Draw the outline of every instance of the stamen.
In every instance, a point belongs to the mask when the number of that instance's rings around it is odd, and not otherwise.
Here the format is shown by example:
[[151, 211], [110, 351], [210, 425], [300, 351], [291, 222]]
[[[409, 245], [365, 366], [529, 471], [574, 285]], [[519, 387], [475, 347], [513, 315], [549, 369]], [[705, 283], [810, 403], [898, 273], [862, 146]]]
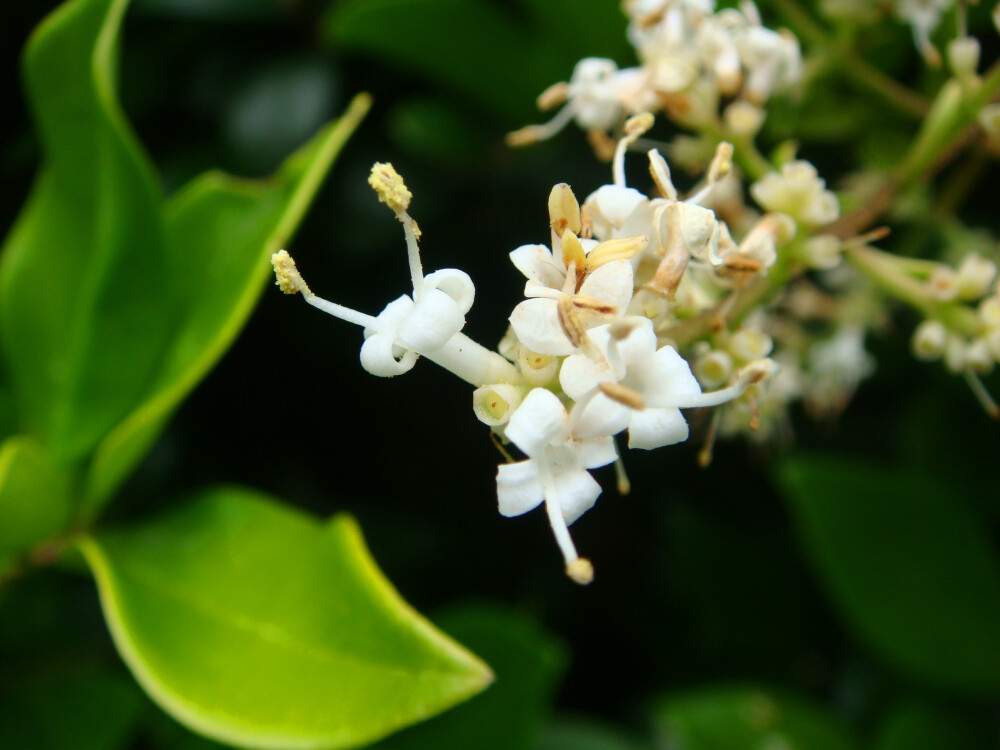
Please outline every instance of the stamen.
[[1000, 407], [986, 389], [978, 375], [973, 371], [969, 369], [964, 369], [963, 374], [973, 393], [984, 409], [989, 417], [996, 419], [1000, 419]]
[[547, 111], [565, 103], [569, 97], [570, 88], [568, 82], [559, 82], [550, 86], [546, 89], [537, 97], [536, 102], [538, 108], [543, 111]]
[[737, 382], [726, 388], [710, 392], [689, 395], [672, 404], [655, 404], [660, 407], [693, 408], [715, 406], [725, 403], [739, 397], [749, 388], [777, 372], [779, 366], [773, 360], [763, 359], [750, 363], [739, 371]]
[[550, 219], [550, 225], [557, 236], [562, 237], [567, 230], [576, 235], [580, 234], [582, 224], [580, 204], [569, 185], [565, 183], [559, 183], [551, 189], [548, 199], [548, 211]]
[[613, 382], [602, 382], [598, 384], [598, 389], [608, 398], [616, 402], [634, 410], [643, 410], [645, 407], [645, 403], [640, 393], [626, 386]]
[[287, 251], [283, 249], [271, 254], [271, 262], [276, 278], [276, 283], [284, 294], [294, 294], [301, 292], [305, 295], [310, 295], [311, 291], [299, 272], [294, 261]]
[[638, 235], [633, 237], [612, 239], [599, 243], [585, 258], [586, 271], [590, 272], [607, 263], [618, 260], [628, 260], [642, 253], [648, 244], [648, 238], [643, 235]]
[[630, 494], [631, 488], [631, 484], [626, 472], [623, 460], [619, 453], [614, 464], [617, 488], [619, 495], [624, 496]]
[[841, 249], [847, 249], [867, 245], [878, 241], [888, 236], [891, 232], [889, 227], [883, 226], [857, 236], [846, 239], [841, 243]]
[[677, 191], [672, 182], [668, 164], [657, 149], [652, 149], [648, 152], [650, 173], [658, 191], [662, 197], [672, 201], [676, 201], [678, 197]]
[[[579, 288], [587, 271], [587, 257], [580, 241], [573, 232], [568, 229], [561, 236], [562, 259], [567, 269], [572, 269], [575, 282], [573, 291]], [[567, 278], [572, 274], [567, 273]]]
[[380, 201], [386, 204], [397, 215], [407, 210], [412, 198], [412, 194], [407, 188], [402, 178], [396, 171], [391, 163], [375, 163], [372, 167], [368, 182], [378, 195]]
[[315, 307], [342, 320], [364, 327], [375, 327], [376, 318], [321, 298], [313, 294], [297, 269], [294, 261], [286, 250], [281, 250], [271, 255], [272, 264], [276, 277], [276, 283], [285, 294], [293, 294], [301, 292], [306, 302]]
[[574, 114], [573, 102], [569, 101], [548, 123], [537, 125], [530, 125], [507, 134], [505, 141], [508, 146], [517, 147], [528, 145], [550, 138], [559, 132], [571, 121]]
[[563, 515], [555, 483], [550, 473], [550, 469], [543, 457], [539, 462], [539, 477], [542, 484], [547, 515], [557, 544], [564, 558], [566, 575], [579, 585], [586, 585], [593, 581], [593, 565], [585, 558], [580, 558], [573, 542]]
[[706, 176], [707, 184], [696, 193], [685, 200], [685, 203], [699, 205], [711, 194], [721, 180], [732, 171], [732, 160], [734, 149], [733, 145], [724, 141], [718, 144], [715, 155], [710, 165]]
[[721, 420], [722, 409], [713, 412], [705, 437], [705, 440], [702, 447], [697, 454], [697, 461], [700, 468], [705, 469], [709, 467], [713, 459], [713, 453], [719, 424]]
[[625, 135], [618, 141], [613, 161], [613, 178], [614, 184], [620, 187], [626, 187], [624, 160], [625, 153], [631, 144], [652, 127], [655, 118], [650, 113], [646, 112], [635, 116], [627, 120], [624, 127]]
[[403, 226], [407, 247], [408, 262], [415, 301], [423, 288], [423, 275], [418, 243], [420, 231], [412, 217], [405, 211], [398, 215]]

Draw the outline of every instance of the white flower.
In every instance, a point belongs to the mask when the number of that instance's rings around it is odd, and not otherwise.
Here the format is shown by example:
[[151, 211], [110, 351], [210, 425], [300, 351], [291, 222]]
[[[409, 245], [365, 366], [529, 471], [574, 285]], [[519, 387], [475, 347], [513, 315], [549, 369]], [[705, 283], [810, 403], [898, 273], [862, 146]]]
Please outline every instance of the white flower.
[[369, 182], [376, 191], [380, 200], [391, 208], [403, 226], [406, 239], [413, 295], [403, 295], [388, 304], [378, 316], [374, 317], [315, 296], [302, 278], [289, 254], [283, 250], [274, 253], [271, 258], [279, 287], [287, 294], [301, 293], [309, 304], [336, 317], [363, 327], [365, 340], [360, 353], [361, 365], [376, 376], [389, 377], [407, 372], [414, 366], [418, 355], [424, 355], [474, 385], [519, 381], [520, 377], [516, 369], [499, 354], [487, 350], [461, 333], [466, 315], [474, 300], [475, 288], [468, 275], [458, 269], [445, 269], [423, 276], [417, 240], [419, 230], [407, 211], [412, 196], [391, 164], [373, 165]]
[[580, 403], [569, 413], [556, 395], [541, 387], [529, 392], [507, 423], [505, 435], [529, 457], [522, 461], [498, 466], [497, 478], [498, 506], [501, 514], [509, 517], [523, 514], [545, 502], [550, 524], [565, 561], [567, 574], [579, 583], [589, 583], [594, 573], [588, 560], [579, 557], [568, 531], [568, 526], [594, 505], [602, 489], [587, 471], [616, 461], [617, 455], [610, 432], [583, 439], [577, 432]]
[[835, 194], [826, 189], [825, 181], [819, 177], [816, 168], [806, 160], [790, 161], [783, 165], [780, 174], [773, 172], [766, 175], [751, 186], [750, 191], [756, 202], [769, 211], [787, 214], [797, 222], [814, 227], [822, 226], [831, 223], [839, 217], [839, 203]]
[[578, 436], [587, 437], [609, 431], [614, 432], [629, 428], [629, 448], [652, 449], [684, 441], [688, 436], [688, 426], [679, 409], [718, 405], [740, 395], [750, 386], [772, 372], [773, 364], [768, 359], [754, 362], [742, 371], [734, 385], [719, 391], [703, 393], [687, 362], [670, 346], [656, 348], [657, 340], [650, 319], [635, 317], [591, 329], [590, 336], [599, 357], [576, 354], [567, 357], [560, 372], [560, 382], [565, 393], [578, 401], [576, 408], [580, 410]]

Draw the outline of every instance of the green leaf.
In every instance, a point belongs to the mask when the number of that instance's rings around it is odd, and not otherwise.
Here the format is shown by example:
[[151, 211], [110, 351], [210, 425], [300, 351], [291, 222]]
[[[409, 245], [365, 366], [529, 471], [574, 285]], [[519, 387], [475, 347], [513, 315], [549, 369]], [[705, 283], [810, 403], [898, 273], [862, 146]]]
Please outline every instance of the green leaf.
[[53, 466], [49, 458], [33, 438], [18, 436], [9, 439], [0, 446], [0, 577], [8, 565], [35, 545], [64, 531], [70, 522], [71, 510], [68, 476], [61, 470]]
[[43, 22], [31, 39], [24, 58], [27, 88], [46, 159], [28, 202], [6, 242], [0, 267], [0, 335], [23, 431], [37, 437], [58, 463], [83, 456], [133, 405], [158, 366], [171, 321], [164, 315], [166, 256], [158, 205], [159, 190], [147, 159], [130, 130], [116, 100], [113, 85], [117, 37], [127, 0], [74, 0], [63, 5]]
[[100, 533], [81, 544], [97, 580], [104, 613], [119, 651], [143, 687], [162, 708], [194, 730], [229, 744], [262, 748], [338, 748], [362, 744], [441, 711], [482, 690], [492, 680], [490, 670], [474, 656], [443, 635], [405, 604], [376, 568], [353, 521], [343, 516], [326, 525], [246, 490], [235, 488], [206, 492], [181, 509], [141, 527]]
[[269, 255], [284, 246], [293, 234], [338, 153], [370, 107], [370, 96], [358, 95], [340, 120], [330, 125], [285, 162], [273, 178], [265, 181], [239, 180], [214, 171], [196, 179], [169, 200], [164, 211], [174, 304], [174, 332], [163, 361], [146, 399], [101, 441], [89, 470], [85, 515], [93, 515], [154, 442], [173, 410], [214, 365], [239, 332], [271, 274]]
[[6, 748], [30, 748], [34, 750], [119, 750], [130, 737], [146, 703], [142, 695], [126, 677], [102, 668], [83, 665], [49, 668], [15, 680], [7, 673], [0, 691], [0, 736]]
[[435, 618], [439, 626], [489, 662], [496, 675], [496, 683], [490, 690], [441, 716], [395, 735], [377, 745], [378, 750], [432, 750], [473, 746], [478, 750], [533, 750], [566, 662], [563, 646], [541, 630], [534, 621], [496, 606], [481, 604], [462, 607]]
[[783, 464], [780, 479], [800, 530], [800, 535], [840, 613], [857, 634], [889, 662], [918, 679], [949, 689], [994, 690], [1000, 686], [1000, 567], [983, 523], [970, 512], [969, 505], [950, 488], [913, 469], [893, 470], [850, 459], [815, 456], [792, 459]]
[[664, 745], [676, 750], [748, 750], [752, 748], [781, 748], [785, 750], [850, 750], [856, 746], [849, 733], [834, 717], [804, 698], [751, 687], [729, 686], [707, 688], [675, 696], [662, 702], [655, 715], [658, 732], [665, 738]]

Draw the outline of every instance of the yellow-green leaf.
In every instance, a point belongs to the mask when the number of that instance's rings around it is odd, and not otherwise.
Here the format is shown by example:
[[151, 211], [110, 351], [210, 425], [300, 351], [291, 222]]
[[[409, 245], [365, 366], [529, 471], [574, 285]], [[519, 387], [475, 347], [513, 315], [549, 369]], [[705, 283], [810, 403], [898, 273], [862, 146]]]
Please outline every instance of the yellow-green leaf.
[[356, 524], [345, 516], [325, 525], [248, 490], [232, 488], [208, 492], [167, 516], [141, 527], [99, 533], [82, 541], [83, 551], [96, 577], [105, 615], [120, 653], [144, 688], [159, 705], [192, 729], [223, 742], [250, 748], [339, 748], [363, 744], [439, 712], [485, 688], [493, 675], [481, 661], [432, 627], [400, 598], [369, 557]]
[[37, 437], [58, 462], [72, 461], [86, 454], [104, 433], [132, 407], [158, 366], [171, 321], [164, 313], [167, 263], [159, 208], [159, 189], [147, 159], [120, 110], [114, 90], [117, 36], [128, 0], [72, 0], [50, 15], [34, 33], [24, 56], [26, 86], [44, 150], [44, 163], [28, 202], [4, 246], [0, 274], [0, 335], [19, 415], [20, 430]]

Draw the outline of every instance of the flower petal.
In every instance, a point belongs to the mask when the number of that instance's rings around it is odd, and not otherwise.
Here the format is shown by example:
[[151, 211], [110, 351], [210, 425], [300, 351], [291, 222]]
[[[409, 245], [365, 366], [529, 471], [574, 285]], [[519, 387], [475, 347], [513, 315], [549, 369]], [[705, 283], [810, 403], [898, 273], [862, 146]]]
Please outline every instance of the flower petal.
[[617, 378], [608, 365], [606, 361], [596, 362], [585, 354], [573, 354], [564, 360], [559, 373], [559, 381], [565, 393], [575, 400], [581, 397], [603, 381], [616, 382]]
[[565, 270], [558, 261], [554, 259], [552, 252], [546, 246], [538, 244], [520, 246], [509, 254], [511, 260], [517, 269], [527, 278], [550, 288], [561, 289], [563, 285], [565, 274]]
[[601, 492], [601, 487], [581, 464], [579, 455], [575, 450], [567, 448], [549, 449], [546, 455], [550, 484], [549, 490], [554, 496], [568, 525], [572, 523], [593, 506]]
[[628, 407], [598, 393], [588, 401], [578, 403], [573, 409], [571, 420], [573, 438], [580, 440], [609, 436], [619, 433], [628, 426], [632, 410]]
[[614, 306], [619, 313], [624, 314], [632, 297], [634, 280], [632, 266], [629, 260], [616, 260], [605, 264], [599, 267], [587, 276], [580, 288], [580, 293], [588, 295]]
[[455, 301], [460, 311], [463, 315], [470, 310], [475, 298], [475, 286], [468, 274], [458, 269], [445, 268], [435, 271], [424, 277], [424, 288], [435, 288], [441, 290]]
[[682, 397], [701, 393], [701, 387], [691, 371], [690, 366], [672, 346], [663, 346], [654, 355], [630, 367], [626, 381], [628, 385], [641, 393], [646, 402], [647, 407], [672, 407]]
[[689, 434], [688, 426], [679, 409], [673, 408], [649, 408], [633, 412], [629, 426], [629, 448], [648, 450], [685, 441]]
[[599, 438], [574, 441], [582, 463], [584, 467], [590, 469], [602, 467], [614, 462], [619, 456], [612, 436]]
[[521, 302], [514, 309], [510, 317], [510, 323], [520, 341], [532, 351], [537, 353], [558, 356], [568, 355], [574, 353], [574, 348], [564, 332], [558, 316], [557, 303], [555, 299], [533, 298]]
[[561, 401], [549, 390], [542, 388], [532, 389], [511, 416], [505, 431], [506, 436], [520, 449], [530, 457], [538, 457], [552, 440], [566, 439], [568, 415]]
[[498, 466], [497, 483], [498, 509], [501, 515], [508, 517], [518, 516], [531, 510], [538, 506], [544, 498], [542, 485], [537, 472], [537, 465], [533, 459]]
[[403, 350], [395, 344], [394, 336], [386, 334], [375, 334], [367, 338], [361, 347], [360, 356], [362, 367], [371, 374], [382, 377], [390, 377], [408, 372], [414, 366], [417, 359], [416, 353], [408, 349]]
[[399, 330], [399, 338], [406, 346], [419, 352], [433, 352], [441, 347], [464, 327], [465, 321], [464, 315], [455, 299], [440, 289], [424, 287], [421, 291], [419, 298], [410, 313], [402, 323]]

